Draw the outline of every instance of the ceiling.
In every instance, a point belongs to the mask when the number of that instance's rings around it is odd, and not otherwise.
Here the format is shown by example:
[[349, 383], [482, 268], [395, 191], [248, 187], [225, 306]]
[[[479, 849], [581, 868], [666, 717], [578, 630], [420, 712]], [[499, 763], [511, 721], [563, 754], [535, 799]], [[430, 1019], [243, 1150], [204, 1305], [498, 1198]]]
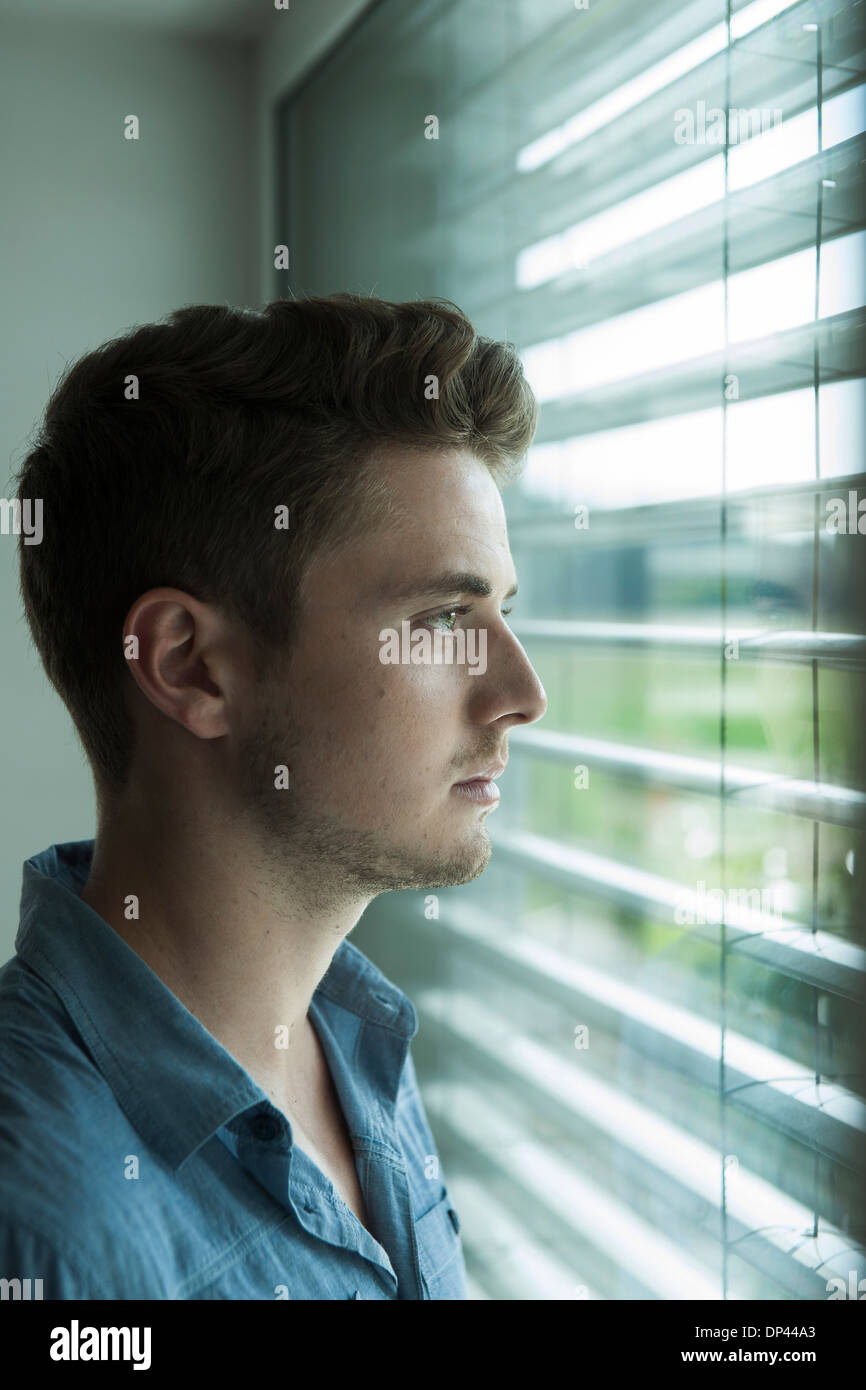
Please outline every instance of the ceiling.
[[[230, 36], [248, 38], [258, 38], [275, 16], [273, 0], [0, 0], [0, 19], [13, 18], [70, 23], [104, 24], [108, 28], [126, 27], [155, 32], [187, 33], [200, 36]], [[290, 0], [291, 8], [307, 6], [311, 0]], [[291, 11], [280, 16], [288, 20]]]

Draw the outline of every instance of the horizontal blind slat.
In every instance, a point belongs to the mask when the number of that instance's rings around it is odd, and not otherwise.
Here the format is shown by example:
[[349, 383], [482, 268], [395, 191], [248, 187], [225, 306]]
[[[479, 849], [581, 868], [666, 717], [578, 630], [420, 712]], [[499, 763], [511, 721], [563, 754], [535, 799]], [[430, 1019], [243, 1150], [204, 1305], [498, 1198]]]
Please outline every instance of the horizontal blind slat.
[[[513, 864], [563, 886], [569, 891], [590, 891], [634, 913], [647, 914], [654, 920], [674, 925], [677, 908], [687, 907], [697, 895], [681, 885], [635, 868], [631, 864], [581, 850], [533, 833], [499, 828], [492, 837], [495, 851]], [[733, 954], [749, 957], [782, 974], [859, 1002], [863, 998], [866, 975], [866, 950], [825, 931], [810, 932], [806, 927], [771, 914], [744, 915], [726, 907], [729, 928], [742, 930], [742, 936], [727, 939], [726, 949]], [[688, 930], [713, 943], [720, 943], [721, 929], [718, 923], [697, 921]], [[695, 905], [695, 917], [703, 915], [699, 900]]]
[[722, 793], [740, 802], [837, 825], [866, 828], [866, 793], [835, 785], [768, 775], [766, 771], [752, 770], [725, 763], [683, 756], [650, 748], [617, 743], [545, 729], [517, 728], [510, 733], [509, 751], [519, 755], [545, 759], [568, 766], [585, 761], [595, 769], [651, 785], [717, 796]]

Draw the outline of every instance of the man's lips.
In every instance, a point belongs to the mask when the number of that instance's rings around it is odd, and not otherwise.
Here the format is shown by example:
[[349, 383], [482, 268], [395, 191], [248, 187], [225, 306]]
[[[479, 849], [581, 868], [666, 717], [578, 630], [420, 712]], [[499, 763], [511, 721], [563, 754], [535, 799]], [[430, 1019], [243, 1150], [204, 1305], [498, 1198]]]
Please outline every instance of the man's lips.
[[473, 773], [468, 777], [455, 784], [456, 785], [465, 785], [470, 782], [479, 781], [492, 781], [501, 776], [504, 771], [507, 764], [504, 762], [494, 762], [489, 767]]
[[485, 769], [460, 782], [455, 783], [452, 789], [462, 796], [478, 804], [494, 806], [500, 799], [500, 793], [495, 784], [495, 779], [499, 777], [505, 769], [506, 763], [496, 762]]

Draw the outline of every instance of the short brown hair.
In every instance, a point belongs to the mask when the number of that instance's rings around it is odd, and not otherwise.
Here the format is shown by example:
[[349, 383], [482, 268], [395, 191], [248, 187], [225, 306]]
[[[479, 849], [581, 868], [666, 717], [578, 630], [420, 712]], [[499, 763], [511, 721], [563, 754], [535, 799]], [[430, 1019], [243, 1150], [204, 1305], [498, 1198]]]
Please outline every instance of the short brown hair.
[[[218, 605], [247, 624], [257, 643], [285, 649], [292, 636], [293, 600], [312, 552], [367, 525], [377, 499], [375, 471], [368, 466], [377, 446], [466, 447], [486, 463], [500, 488], [517, 477], [536, 428], [537, 405], [513, 345], [481, 337], [455, 304], [440, 299], [398, 303], [343, 293], [271, 302], [261, 312], [222, 305], [191, 306], [116, 338], [69, 366], [51, 396], [36, 441], [17, 474], [19, 500], [42, 498], [46, 522], [40, 545], [18, 544], [24, 610], [48, 676], [66, 703], [90, 761], [99, 794], [120, 791], [129, 778], [134, 733], [122, 696], [128, 674], [121, 639], [124, 620], [136, 598], [153, 587], [171, 586]], [[277, 506], [289, 507], [289, 533], [273, 525]], [[138, 379], [138, 398], [128, 400], [130, 376]]]

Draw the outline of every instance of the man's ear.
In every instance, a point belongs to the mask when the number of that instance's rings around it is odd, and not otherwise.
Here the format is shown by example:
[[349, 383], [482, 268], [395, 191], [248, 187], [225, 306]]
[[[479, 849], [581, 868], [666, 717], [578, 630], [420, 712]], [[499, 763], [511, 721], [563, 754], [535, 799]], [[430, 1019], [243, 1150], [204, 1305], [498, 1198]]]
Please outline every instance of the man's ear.
[[229, 732], [227, 697], [232, 685], [232, 629], [217, 609], [176, 588], [157, 588], [140, 595], [128, 612], [123, 629], [123, 648], [127, 667], [136, 685], [151, 704], [198, 738], [217, 738]]

